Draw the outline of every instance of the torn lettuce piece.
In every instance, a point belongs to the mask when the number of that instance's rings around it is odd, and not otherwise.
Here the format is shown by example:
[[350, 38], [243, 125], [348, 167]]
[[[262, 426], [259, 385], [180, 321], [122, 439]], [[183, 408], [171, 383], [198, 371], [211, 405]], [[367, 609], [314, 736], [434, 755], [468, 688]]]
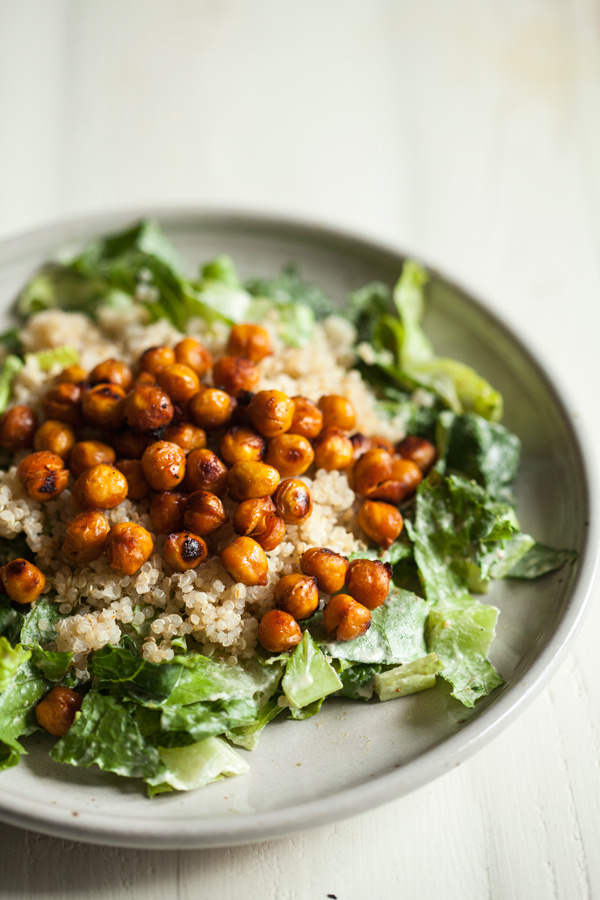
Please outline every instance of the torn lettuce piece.
[[202, 741], [180, 748], [158, 748], [158, 752], [165, 768], [158, 776], [148, 779], [148, 791], [150, 796], [170, 790], [185, 791], [194, 790], [224, 778], [244, 774], [249, 770], [249, 765], [229, 745], [226, 741], [218, 737], [210, 737]]
[[395, 668], [389, 669], [376, 675], [374, 679], [374, 689], [381, 702], [394, 699], [434, 687], [436, 682], [436, 675], [443, 669], [443, 665], [435, 653], [431, 653], [426, 656]]
[[56, 623], [65, 617], [60, 613], [56, 604], [48, 599], [40, 596], [24, 618], [21, 631], [21, 643], [28, 645], [38, 644], [43, 645], [55, 640], [57, 636]]
[[133, 647], [129, 649], [108, 644], [95, 652], [89, 665], [90, 672], [97, 678], [100, 684], [121, 684], [124, 691], [139, 702], [160, 703], [170, 696], [182, 672], [181, 667], [168, 663], [155, 663], [142, 659]]
[[371, 344], [376, 326], [381, 317], [389, 313], [391, 292], [388, 286], [380, 282], [371, 282], [351, 294], [348, 298], [346, 308], [346, 314], [354, 325], [357, 333], [356, 340], [358, 344], [363, 342]]
[[69, 264], [53, 262], [46, 264], [39, 269], [18, 296], [17, 303], [17, 313], [24, 318], [28, 318], [36, 313], [49, 309], [59, 308], [67, 312], [81, 311], [93, 316], [106, 291], [106, 287], [102, 280], [77, 271]]
[[30, 648], [32, 662], [44, 675], [50, 682], [59, 682], [63, 680], [67, 674], [70, 666], [73, 654], [71, 652], [47, 651], [41, 648], [36, 642]]
[[342, 687], [342, 683], [337, 673], [328, 661], [307, 630], [306, 630], [301, 641], [295, 648], [288, 662], [282, 682], [282, 689], [292, 709], [302, 709], [336, 691]]
[[196, 741], [201, 741], [208, 737], [230, 731], [234, 728], [252, 723], [257, 717], [258, 707], [255, 701], [245, 698], [238, 699], [223, 699], [192, 704], [185, 706], [163, 706], [160, 721], [160, 728], [166, 732], [181, 732], [187, 734]]
[[55, 365], [60, 365], [62, 369], [79, 363], [79, 354], [75, 347], [65, 346], [37, 352], [32, 354], [26, 354], [25, 361], [32, 357], [36, 359], [40, 367], [44, 371], [48, 371]]
[[472, 707], [477, 699], [486, 695], [503, 683], [503, 679], [487, 657], [495, 632], [498, 609], [475, 602], [468, 606], [453, 608], [434, 608], [430, 611], [427, 624], [427, 644], [429, 652], [436, 654], [443, 666], [442, 676], [453, 686], [452, 695], [468, 707]]
[[456, 415], [449, 411], [442, 411], [438, 418], [436, 441], [438, 453], [438, 470], [444, 472], [459, 472], [468, 478], [474, 480], [485, 489], [492, 499], [514, 505], [513, 482], [517, 474], [520, 458], [520, 439], [501, 424], [489, 421], [475, 414]]
[[272, 278], [252, 278], [247, 280], [245, 284], [246, 290], [255, 297], [268, 298], [278, 308], [302, 305], [310, 309], [313, 314], [313, 318], [322, 319], [335, 312], [335, 306], [331, 300], [319, 286], [306, 281], [301, 278], [295, 265], [287, 265], [279, 274]]
[[558, 550], [536, 542], [507, 573], [507, 577], [518, 579], [534, 579], [557, 570], [567, 563], [573, 564], [578, 556], [577, 551], [563, 550]]
[[31, 651], [18, 644], [13, 648], [5, 636], [0, 637], [0, 694], [7, 688], [20, 665], [26, 661], [31, 657]]
[[372, 698], [375, 684], [375, 677], [382, 669], [382, 664], [356, 664], [344, 669], [340, 674], [342, 684], [341, 695], [356, 700], [368, 701]]
[[228, 699], [245, 699], [254, 700], [261, 707], [273, 694], [280, 683], [284, 663], [276, 659], [267, 665], [262, 665], [256, 660], [249, 660], [239, 663], [234, 666], [197, 654], [177, 657], [168, 665], [180, 667], [181, 673], [176, 686], [166, 702], [166, 706], [185, 706], [198, 702]]
[[10, 354], [5, 357], [0, 370], [0, 414], [6, 410], [11, 396], [13, 381], [18, 372], [20, 372], [24, 365], [23, 360], [17, 356]]
[[254, 750], [258, 744], [262, 732], [266, 725], [280, 713], [284, 710], [278, 701], [279, 697], [272, 697], [259, 709], [255, 719], [248, 724], [236, 727], [226, 732], [225, 735], [229, 741], [244, 748], [249, 751]]
[[12, 647], [18, 642], [24, 617], [22, 613], [14, 609], [7, 595], [0, 595], [0, 636], [4, 636]]
[[35, 717], [35, 706], [53, 686], [32, 663], [28, 658], [20, 664], [0, 695], [0, 770], [9, 768], [18, 764], [21, 754], [27, 753], [17, 739], [26, 736], [37, 730], [39, 726]]
[[426, 654], [424, 627], [429, 608], [429, 603], [416, 595], [392, 585], [388, 598], [383, 605], [372, 611], [371, 626], [365, 634], [351, 641], [330, 642], [324, 645], [324, 649], [333, 658], [368, 664], [388, 663], [389, 664], [409, 662]]

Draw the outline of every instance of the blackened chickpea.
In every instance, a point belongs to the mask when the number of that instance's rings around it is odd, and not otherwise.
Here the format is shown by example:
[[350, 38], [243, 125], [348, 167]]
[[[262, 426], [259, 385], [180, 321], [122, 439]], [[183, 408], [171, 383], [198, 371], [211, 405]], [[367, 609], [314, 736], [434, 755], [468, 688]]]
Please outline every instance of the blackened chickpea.
[[185, 475], [186, 467], [186, 457], [184, 451], [176, 444], [166, 441], [157, 441], [149, 446], [144, 452], [141, 463], [145, 477], [152, 489], [158, 491], [166, 491], [171, 490], [181, 483]]
[[39, 451], [47, 450], [59, 456], [66, 461], [69, 459], [72, 450], [76, 443], [76, 438], [74, 430], [66, 423], [57, 420], [47, 419], [35, 433], [34, 442], [34, 450]]
[[255, 363], [272, 354], [273, 352], [270, 336], [267, 330], [256, 324], [237, 324], [232, 327], [227, 344], [227, 352], [229, 356], [246, 358]]
[[233, 523], [234, 529], [238, 534], [252, 537], [267, 552], [273, 550], [285, 538], [286, 528], [283, 519], [277, 516], [275, 505], [270, 497], [263, 497], [246, 500], [240, 504], [234, 516]]
[[128, 428], [123, 428], [112, 434], [111, 439], [116, 452], [120, 458], [135, 459], [141, 459], [144, 451], [152, 439], [147, 433], [134, 432]]
[[141, 356], [139, 360], [140, 368], [145, 371], [155, 376], [162, 369], [175, 363], [176, 359], [175, 353], [171, 348], [164, 346], [158, 346], [147, 349]]
[[29, 449], [33, 446], [35, 433], [38, 427], [37, 415], [31, 407], [23, 405], [16, 405], [7, 410], [0, 418], [0, 447], [6, 450], [13, 451]]
[[294, 401], [282, 391], [271, 390], [273, 391], [260, 391], [253, 396], [248, 409], [251, 422], [255, 429], [267, 437], [273, 437], [288, 431], [293, 419], [294, 409]]
[[168, 395], [173, 403], [184, 405], [200, 390], [200, 383], [199, 378], [195, 371], [188, 366], [176, 363], [159, 370], [156, 376], [158, 384]]
[[169, 397], [160, 387], [145, 385], [140, 385], [127, 395], [125, 403], [125, 417], [128, 425], [135, 432], [145, 433], [155, 431], [168, 426], [172, 420], [174, 413], [173, 406]]
[[112, 465], [116, 459], [116, 455], [114, 449], [107, 444], [97, 441], [91, 440], [85, 441], [77, 442], [72, 449], [69, 460], [69, 467], [75, 479], [76, 479], [85, 471], [99, 464]]
[[311, 494], [308, 488], [301, 480], [289, 478], [281, 481], [273, 495], [278, 515], [288, 524], [299, 524], [311, 516], [313, 507]]
[[154, 547], [152, 537], [148, 531], [141, 526], [131, 522], [124, 522], [113, 525], [108, 534], [106, 544], [106, 553], [109, 564], [114, 570], [124, 575], [132, 575], [136, 573], [152, 554]]
[[116, 507], [126, 499], [128, 491], [128, 485], [125, 476], [118, 470], [112, 466], [99, 464], [89, 469], [85, 470], [76, 481], [73, 490], [73, 497], [78, 506], [83, 509], [107, 509]]
[[207, 430], [214, 430], [225, 427], [230, 423], [236, 404], [235, 399], [224, 391], [215, 388], [198, 391], [191, 399], [188, 408], [190, 417], [200, 427]]
[[422, 479], [422, 473], [416, 464], [401, 457], [392, 457], [386, 450], [379, 447], [375, 447], [368, 451], [357, 461], [352, 473], [352, 485], [357, 494], [363, 497], [375, 500], [380, 500], [396, 504], [412, 494]]
[[200, 377], [207, 373], [212, 368], [212, 356], [208, 350], [198, 341], [190, 337], [186, 337], [175, 346], [175, 357], [177, 363], [188, 366]]
[[320, 398], [318, 405], [323, 414], [323, 428], [334, 428], [341, 431], [351, 431], [354, 426], [356, 418], [355, 411], [353, 404], [343, 396], [337, 395], [325, 395]]
[[75, 719], [76, 713], [81, 709], [83, 698], [75, 691], [67, 687], [56, 686], [35, 706], [35, 713], [38, 725], [55, 737], [62, 737], [67, 734]]
[[42, 502], [47, 502], [56, 498], [67, 486], [69, 474], [65, 467], [62, 459], [49, 451], [39, 451], [25, 457], [18, 466], [17, 473], [30, 498]]
[[169, 534], [165, 544], [163, 554], [165, 560], [170, 567], [177, 571], [184, 571], [195, 568], [205, 560], [207, 555], [207, 546], [202, 537], [189, 531], [178, 533]]
[[186, 468], [186, 476], [183, 488], [191, 493], [198, 490], [208, 491], [221, 497], [226, 494], [228, 483], [228, 470], [218, 456], [208, 449], [193, 450], [187, 457]]
[[105, 515], [100, 510], [87, 510], [75, 516], [68, 524], [65, 540], [62, 546], [62, 552], [70, 563], [78, 565], [84, 565], [99, 558], [104, 551], [108, 534], [110, 530], [110, 524]]
[[308, 440], [302, 436], [285, 433], [269, 439], [265, 456], [265, 462], [277, 469], [282, 477], [296, 476], [305, 473], [314, 460], [314, 452], [312, 446]]
[[78, 426], [82, 423], [81, 402], [82, 390], [80, 385], [62, 382], [57, 384], [46, 393], [42, 401], [42, 407], [45, 417], [65, 422], [73, 426]]
[[294, 648], [302, 639], [302, 631], [293, 616], [281, 610], [275, 609], [266, 613], [261, 620], [258, 631], [258, 640], [265, 649], [274, 653], [280, 653]]
[[88, 372], [78, 365], [76, 364], [63, 369], [54, 379], [55, 384], [65, 383], [70, 384], [80, 385], [88, 380]]
[[350, 440], [353, 448], [353, 461], [355, 462], [369, 450], [372, 448], [372, 440], [361, 433], [356, 433], [350, 436]]
[[237, 538], [223, 550], [220, 556], [221, 562], [234, 581], [248, 586], [261, 585], [267, 585], [268, 562], [265, 552], [256, 541], [246, 536], [242, 536]]
[[248, 461], [234, 464], [229, 473], [229, 494], [234, 501], [241, 502], [250, 499], [272, 495], [280, 481], [279, 473], [273, 467], [258, 461]]
[[338, 594], [331, 599], [324, 612], [323, 621], [324, 626], [328, 632], [335, 633], [335, 639], [339, 641], [347, 641], [355, 639], [366, 633], [371, 624], [371, 611], [347, 594]]
[[133, 382], [133, 375], [131, 369], [124, 361], [115, 359], [108, 359], [97, 365], [90, 373], [88, 380], [90, 384], [94, 385], [101, 384], [110, 384], [117, 385], [122, 388], [127, 392], [130, 388]]
[[398, 443], [396, 449], [400, 456], [413, 462], [417, 465], [424, 475], [432, 468], [436, 460], [436, 449], [433, 443], [423, 438], [415, 436], [408, 436]]
[[105, 383], [107, 384], [98, 384], [83, 392], [81, 402], [81, 407], [83, 415], [87, 422], [100, 429], [115, 429], [122, 423], [124, 416], [124, 402], [126, 395], [126, 391], [118, 385]]
[[156, 534], [169, 534], [173, 532], [181, 532], [184, 528], [184, 514], [187, 506], [188, 498], [184, 493], [174, 492], [163, 492], [155, 495], [151, 503], [149, 512], [153, 529]]
[[304, 552], [300, 560], [300, 568], [302, 573], [316, 578], [317, 587], [326, 594], [333, 594], [341, 590], [344, 585], [348, 568], [348, 559], [341, 555], [327, 548], [312, 548]]
[[5, 591], [11, 600], [20, 604], [32, 604], [43, 591], [46, 584], [46, 578], [37, 566], [22, 558], [18, 558], [8, 563], [0, 569], [0, 574]]
[[185, 527], [202, 536], [207, 536], [213, 533], [229, 520], [222, 502], [214, 493], [206, 491], [197, 491], [189, 495], [184, 515]]
[[237, 462], [254, 461], [262, 461], [265, 449], [265, 438], [252, 428], [244, 426], [231, 426], [221, 439], [219, 446], [222, 457], [227, 464], [233, 465]]
[[206, 434], [203, 429], [189, 422], [181, 421], [171, 423], [164, 432], [164, 440], [171, 442], [180, 446], [185, 453], [189, 453], [193, 450], [206, 448]]
[[290, 574], [282, 577], [275, 586], [274, 597], [278, 607], [298, 620], [309, 619], [317, 609], [319, 602], [319, 594], [315, 577], [299, 574]]
[[257, 367], [249, 360], [239, 357], [226, 356], [217, 361], [213, 368], [213, 379], [215, 387], [223, 390], [235, 397], [244, 392], [252, 392], [260, 380], [260, 373]]
[[290, 433], [297, 434], [309, 440], [316, 438], [323, 428], [323, 413], [316, 405], [306, 398], [302, 396], [295, 396], [292, 398], [294, 405], [294, 411], [291, 425], [289, 429]]
[[385, 438], [380, 436], [374, 436], [370, 439], [372, 448], [380, 448], [385, 450], [392, 455], [394, 454], [394, 448], [392, 442]]
[[353, 446], [351, 440], [342, 432], [333, 428], [325, 428], [314, 441], [315, 464], [317, 468], [329, 471], [346, 469], [352, 462], [353, 456]]
[[346, 585], [347, 593], [368, 609], [372, 610], [382, 605], [388, 595], [392, 571], [391, 565], [377, 560], [359, 559], [350, 562], [346, 578]]
[[117, 462], [115, 466], [125, 477], [127, 481], [127, 498], [133, 501], [139, 501], [149, 496], [151, 489], [143, 469], [142, 461], [135, 459], [125, 459]]
[[397, 539], [403, 529], [403, 517], [396, 507], [384, 502], [366, 500], [359, 510], [357, 517], [358, 524], [370, 540], [386, 549]]

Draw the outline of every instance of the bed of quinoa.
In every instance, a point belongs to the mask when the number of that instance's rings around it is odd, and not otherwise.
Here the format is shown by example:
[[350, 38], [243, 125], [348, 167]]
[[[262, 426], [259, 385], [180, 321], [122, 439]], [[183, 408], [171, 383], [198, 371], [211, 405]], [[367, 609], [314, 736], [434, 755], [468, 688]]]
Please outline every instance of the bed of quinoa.
[[[134, 576], [122, 576], [111, 568], [104, 556], [83, 568], [66, 565], [60, 550], [68, 523], [78, 511], [68, 488], [54, 501], [43, 505], [29, 498], [16, 475], [16, 466], [26, 451], [0, 469], [0, 536], [10, 539], [22, 533], [47, 579], [46, 594], [66, 617], [58, 622], [57, 650], [73, 652], [73, 667], [80, 678], [86, 679], [88, 652], [120, 641], [123, 633], [134, 629], [145, 636], [141, 653], [149, 661], [169, 660], [174, 656], [173, 639], [191, 634], [205, 655], [219, 654], [232, 664], [254, 653], [259, 619], [274, 606], [273, 587], [280, 577], [297, 569], [301, 554], [310, 547], [324, 546], [347, 556], [366, 548], [356, 523], [356, 499], [343, 472], [310, 469], [302, 479], [310, 488], [314, 505], [312, 516], [299, 526], [288, 526], [285, 540], [268, 555], [268, 583], [264, 586], [249, 587], [233, 581], [215, 554], [197, 569], [173, 573], [161, 555], [166, 535], [154, 535], [148, 512], [149, 501], [126, 501], [104, 512], [111, 524], [124, 521], [140, 522], [155, 538], [154, 553]], [[353, 364], [354, 328], [347, 320], [333, 315], [316, 326], [312, 343], [302, 348], [287, 348], [272, 334], [275, 353], [258, 363], [262, 378], [256, 390], [278, 389], [291, 396], [302, 395], [316, 402], [322, 395], [335, 393], [349, 398], [356, 410], [356, 430], [370, 436], [377, 434], [395, 441], [404, 437], [403, 423], [377, 414], [373, 396]], [[131, 364], [149, 347], [159, 345], [174, 346], [183, 336], [166, 321], [146, 324], [142, 307], [125, 314], [105, 309], [96, 325], [85, 315], [52, 310], [37, 314], [29, 320], [21, 335], [26, 354], [67, 345], [78, 349], [81, 365], [88, 370], [107, 358], [120, 358]], [[32, 356], [14, 381], [12, 402], [28, 405], [39, 411], [41, 398], [60, 367], [45, 373]], [[216, 358], [224, 354], [228, 330], [207, 332], [203, 321], [191, 322], [186, 333], [201, 340]], [[230, 522], [213, 535], [212, 550], [216, 554], [236, 536]], [[235, 505], [225, 500], [225, 508], [231, 519]]]

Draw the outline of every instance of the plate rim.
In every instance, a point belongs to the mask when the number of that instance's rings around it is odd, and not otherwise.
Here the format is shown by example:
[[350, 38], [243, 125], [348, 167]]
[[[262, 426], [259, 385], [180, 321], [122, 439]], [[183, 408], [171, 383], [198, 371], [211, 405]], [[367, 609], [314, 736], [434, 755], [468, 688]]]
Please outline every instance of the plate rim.
[[[184, 849], [232, 846], [286, 836], [365, 812], [409, 793], [438, 778], [467, 759], [493, 739], [526, 709], [559, 668], [581, 627], [587, 613], [598, 572], [599, 531], [595, 515], [599, 507], [598, 474], [585, 425], [568, 411], [577, 408], [567, 388], [548, 370], [546, 362], [498, 312], [489, 308], [474, 292], [440, 268], [423, 263], [427, 269], [461, 293], [465, 301], [493, 322], [519, 349], [544, 382], [570, 434], [577, 457], [588, 516], [583, 545], [572, 589], [555, 631], [518, 682], [509, 687], [500, 698], [453, 735], [400, 767], [329, 796], [266, 812], [208, 819], [162, 820], [159, 834], [156, 823], [138, 818], [120, 819], [118, 829], [110, 816], [81, 811], [75, 816], [64, 809], [36, 805], [35, 800], [21, 800], [19, 810], [11, 808], [14, 798], [0, 790], [0, 821], [70, 840], [121, 847], [151, 849]], [[218, 206], [190, 205], [156, 205], [114, 209], [101, 213], [65, 217], [38, 228], [26, 230], [0, 241], [0, 266], [18, 252], [31, 252], [41, 242], [66, 243], [65, 233], [78, 227], [98, 234], [148, 216], [173, 225], [209, 224], [266, 227], [326, 246], [351, 247], [401, 260], [409, 255], [403, 247], [325, 222], [291, 215]]]

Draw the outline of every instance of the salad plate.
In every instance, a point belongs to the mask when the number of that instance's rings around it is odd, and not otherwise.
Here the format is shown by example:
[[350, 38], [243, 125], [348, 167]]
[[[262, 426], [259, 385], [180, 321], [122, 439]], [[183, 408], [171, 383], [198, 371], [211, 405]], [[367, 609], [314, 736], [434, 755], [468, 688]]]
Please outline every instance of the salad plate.
[[[164, 794], [150, 801], [129, 781], [105, 772], [60, 765], [48, 756], [51, 737], [38, 731], [26, 740], [27, 753], [18, 767], [0, 774], [0, 819], [19, 826], [75, 840], [138, 848], [181, 848], [223, 846], [278, 837], [354, 815], [412, 791], [467, 759], [523, 711], [555, 671], [580, 627], [597, 569], [596, 487], [591, 462], [564, 395], [515, 331], [455, 283], [431, 269], [424, 328], [439, 353], [466, 363], [487, 379], [504, 397], [504, 424], [522, 440], [522, 461], [515, 487], [521, 528], [544, 544], [577, 551], [577, 562], [533, 581], [512, 579], [495, 582], [485, 600], [501, 610], [490, 658], [505, 680], [503, 685], [468, 709], [452, 697], [449, 684], [438, 678], [435, 689], [402, 698], [401, 702], [374, 704], [332, 698], [318, 716], [302, 721], [274, 719], [252, 753], [250, 771], [242, 777], [218, 781], [197, 792]], [[286, 263], [294, 263], [304, 278], [319, 285], [341, 308], [349, 294], [373, 280], [394, 286], [405, 259], [398, 250], [319, 225], [243, 213], [183, 209], [179, 210], [138, 210], [66, 222], [0, 244], [0, 301], [5, 314], [37, 267], [64, 249], [119, 229], [144, 216], [155, 216], [191, 272], [200, 262], [226, 253], [234, 259], [242, 276], [274, 277]]]

